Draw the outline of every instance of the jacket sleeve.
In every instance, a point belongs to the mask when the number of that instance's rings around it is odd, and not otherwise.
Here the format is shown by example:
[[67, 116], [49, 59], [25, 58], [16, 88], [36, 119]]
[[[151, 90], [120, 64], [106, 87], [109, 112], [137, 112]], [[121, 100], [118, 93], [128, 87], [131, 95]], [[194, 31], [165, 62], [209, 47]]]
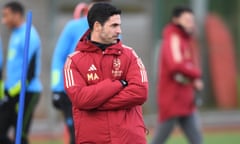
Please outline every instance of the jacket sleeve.
[[64, 90], [63, 83], [62, 84], [63, 80], [62, 71], [64, 67], [65, 62], [69, 53], [69, 47], [70, 47], [72, 42], [71, 35], [71, 29], [70, 31], [71, 25], [69, 24], [67, 24], [64, 28], [58, 40], [55, 48], [54, 51], [52, 58], [51, 71], [51, 89], [53, 92], [57, 92], [62, 91]]
[[166, 61], [168, 66], [169, 66], [170, 70], [173, 75], [177, 73], [181, 73], [186, 76], [192, 79], [199, 78], [201, 75], [201, 73], [199, 69], [195, 66], [194, 66], [193, 62], [183, 60], [183, 58], [180, 47], [180, 40], [178, 36], [179, 35], [174, 34], [170, 36], [166, 38], [166, 39], [163, 43], [163, 49], [164, 47], [163, 54], [164, 60]]
[[[39, 66], [41, 65], [40, 60], [41, 62], [41, 40], [38, 34], [35, 29], [31, 31], [31, 35], [29, 47], [28, 64], [27, 78], [27, 82], [29, 82], [30, 83], [37, 74], [36, 73], [40, 72], [38, 71], [37, 71]], [[25, 47], [23, 46], [22, 46], [23, 48]]]
[[[31, 30], [31, 34], [29, 46], [28, 59], [28, 67], [27, 74], [27, 78], [26, 80], [28, 85], [31, 82], [35, 75], [36, 66], [37, 68], [36, 62], [38, 57], [37, 56], [37, 55], [40, 50], [41, 53], [41, 41], [39, 36], [35, 29], [32, 26]], [[19, 96], [19, 95], [21, 91], [21, 80], [18, 80], [13, 86], [8, 89], [8, 93], [11, 97], [15, 97]], [[21, 53], [20, 56], [24, 50], [24, 44], [25, 38], [22, 38], [20, 43], [19, 46], [18, 52]], [[22, 73], [22, 71], [20, 68], [19, 73]], [[23, 59], [20, 60], [23, 61]], [[38, 62], [37, 64], [39, 64]]]
[[0, 79], [2, 79], [2, 75], [3, 61], [3, 50], [1, 38], [0, 36]]
[[128, 86], [126, 87], [116, 95], [109, 100], [100, 107], [99, 106], [98, 110], [112, 110], [127, 109], [138, 105], [142, 105], [147, 99], [148, 91], [148, 83], [147, 74], [144, 66], [140, 58], [138, 58], [138, 57], [134, 51], [133, 50], [132, 55], [131, 62], [127, 73], [126, 80], [127, 82], [128, 80]]
[[2, 72], [3, 58], [3, 52], [2, 47], [1, 36], [0, 38], [0, 102], [4, 97], [4, 83], [2, 79]]
[[86, 82], [70, 57], [69, 57], [66, 62], [64, 69], [64, 83], [65, 89], [73, 105], [74, 106], [79, 109], [84, 110], [90, 110], [95, 109], [101, 105], [109, 99], [115, 95], [122, 89], [122, 84], [118, 81], [113, 81], [109, 79], [106, 79], [94, 85], [87, 85]]

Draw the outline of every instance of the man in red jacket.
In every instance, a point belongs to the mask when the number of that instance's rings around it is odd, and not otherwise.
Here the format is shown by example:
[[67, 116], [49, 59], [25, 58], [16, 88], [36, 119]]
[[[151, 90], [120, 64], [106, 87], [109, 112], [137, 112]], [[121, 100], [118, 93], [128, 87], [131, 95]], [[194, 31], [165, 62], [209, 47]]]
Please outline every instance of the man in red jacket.
[[121, 11], [112, 5], [105, 3], [98, 3], [91, 8], [88, 14], [88, 21], [90, 29], [84, 35], [79, 42], [75, 52], [68, 57], [64, 69], [64, 79], [65, 89], [73, 105], [73, 113], [75, 129], [76, 144], [146, 144], [145, 133], [146, 129], [144, 125], [141, 105], [146, 101], [148, 92], [148, 82], [145, 68], [141, 60], [131, 48], [124, 46], [118, 38], [121, 32]]
[[193, 60], [194, 58], [190, 44], [191, 40], [191, 36], [194, 30], [194, 16], [191, 9], [186, 7], [176, 7], [173, 11], [172, 22], [166, 26], [163, 32], [163, 39], [161, 49], [159, 79], [158, 91], [159, 118], [160, 124], [157, 130], [156, 135], [152, 143], [153, 144], [163, 144], [166, 140], [172, 131], [177, 122], [183, 130], [191, 144], [202, 144], [202, 139], [201, 132], [197, 117], [195, 105], [194, 90], [200, 90], [203, 88], [203, 84], [200, 79], [201, 75], [200, 69], [195, 65]]

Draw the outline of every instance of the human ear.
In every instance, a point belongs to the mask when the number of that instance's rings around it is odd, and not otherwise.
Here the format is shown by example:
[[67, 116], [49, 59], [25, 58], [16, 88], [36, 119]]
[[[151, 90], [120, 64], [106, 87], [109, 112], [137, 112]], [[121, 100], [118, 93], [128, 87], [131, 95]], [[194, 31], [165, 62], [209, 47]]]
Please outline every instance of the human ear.
[[94, 23], [94, 28], [96, 31], [100, 31], [102, 28], [102, 27], [101, 23], [97, 22]]

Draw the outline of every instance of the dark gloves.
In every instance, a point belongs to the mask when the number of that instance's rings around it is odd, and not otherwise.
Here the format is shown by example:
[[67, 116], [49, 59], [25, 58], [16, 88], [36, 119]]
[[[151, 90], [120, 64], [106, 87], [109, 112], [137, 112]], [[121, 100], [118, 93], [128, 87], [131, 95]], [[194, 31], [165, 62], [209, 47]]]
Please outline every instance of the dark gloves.
[[63, 110], [64, 107], [71, 106], [71, 103], [68, 97], [65, 92], [53, 92], [52, 95], [52, 103], [55, 108], [59, 110]]
[[123, 87], [124, 87], [128, 86], [128, 82], [125, 80], [120, 80], [121, 83]]
[[54, 107], [54, 108], [59, 109], [61, 108], [61, 103], [60, 105], [62, 98], [61, 100], [62, 94], [64, 92], [53, 92], [52, 95], [52, 103]]
[[10, 101], [8, 96], [3, 96], [0, 100], [0, 107], [1, 109], [5, 107], [6, 107], [9, 102]]
[[17, 103], [18, 103], [19, 98], [19, 94], [13, 97], [9, 96], [9, 95], [6, 91], [5, 94], [2, 98], [1, 96], [0, 103], [0, 108], [3, 109], [15, 108]]

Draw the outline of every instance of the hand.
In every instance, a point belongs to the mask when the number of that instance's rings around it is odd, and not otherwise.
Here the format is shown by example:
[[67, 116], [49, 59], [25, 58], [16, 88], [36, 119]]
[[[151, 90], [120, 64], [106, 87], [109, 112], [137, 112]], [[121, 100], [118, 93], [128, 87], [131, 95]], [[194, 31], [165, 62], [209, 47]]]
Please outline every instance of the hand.
[[202, 80], [201, 79], [197, 79], [195, 80], [194, 80], [193, 84], [195, 89], [198, 91], [199, 91], [203, 90], [204, 86], [204, 84]]
[[71, 105], [71, 103], [68, 97], [65, 93], [66, 92], [53, 92], [52, 95], [52, 102], [53, 106], [57, 109], [62, 110], [64, 106], [65, 107]]
[[9, 97], [5, 96], [3, 96], [0, 100], [0, 107], [2, 107], [8, 103], [9, 101]]
[[7, 95], [6, 95], [0, 99], [0, 107], [1, 109], [5, 109], [14, 108], [17, 102], [18, 102], [18, 98], [20, 98], [18, 96], [13, 98], [12, 98]]
[[60, 109], [61, 107], [61, 103], [60, 105], [61, 101], [61, 93], [59, 92], [53, 92], [52, 95], [52, 102], [53, 106], [57, 109]]
[[191, 81], [189, 78], [180, 73], [178, 73], [174, 75], [174, 80], [179, 83], [185, 85], [185, 84], [189, 84]]

